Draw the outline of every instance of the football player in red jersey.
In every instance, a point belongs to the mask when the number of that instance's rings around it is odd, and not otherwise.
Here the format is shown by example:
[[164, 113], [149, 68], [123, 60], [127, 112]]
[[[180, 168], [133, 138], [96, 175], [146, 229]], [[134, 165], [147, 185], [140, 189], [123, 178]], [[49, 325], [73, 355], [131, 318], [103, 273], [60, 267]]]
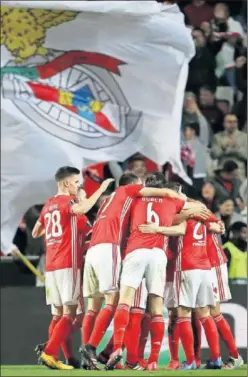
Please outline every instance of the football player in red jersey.
[[[84, 256], [88, 246], [90, 236], [92, 230], [91, 225], [85, 215], [78, 215], [78, 219], [82, 220], [78, 223], [81, 225], [79, 229], [80, 244], [82, 249], [82, 255]], [[63, 352], [65, 358], [65, 362], [67, 365], [71, 365], [75, 368], [80, 369], [80, 363], [73, 355], [72, 339], [72, 335], [68, 335], [70, 336], [61, 343], [61, 348]], [[78, 299], [78, 306], [76, 311], [75, 318], [72, 324], [72, 331], [73, 333], [77, 331], [82, 327], [82, 323], [84, 315], [84, 303], [82, 291]], [[51, 305], [51, 309], [52, 319], [48, 331], [48, 339], [52, 336], [53, 330], [57, 323], [61, 318], [62, 315], [61, 308], [56, 307], [53, 305]], [[38, 364], [42, 364], [40, 358], [40, 356], [44, 349], [47, 343], [38, 344], [35, 348], [35, 351], [38, 356]], [[83, 264], [82, 267], [83, 270]], [[82, 279], [82, 273], [81, 276]]]
[[55, 177], [58, 187], [57, 195], [51, 198], [45, 203], [40, 216], [34, 227], [32, 234], [34, 238], [44, 235], [46, 248], [46, 263], [45, 267], [46, 275], [46, 296], [48, 305], [54, 305], [61, 314], [61, 318], [54, 327], [50, 338], [43, 352], [40, 357], [41, 362], [51, 368], [58, 369], [74, 369], [69, 365], [65, 365], [58, 360], [58, 353], [60, 345], [72, 332], [72, 325], [81, 289], [81, 280], [80, 273], [82, 262], [82, 254], [80, 251], [80, 242], [79, 231], [85, 226], [85, 218], [77, 215], [82, 215], [90, 210], [104, 191], [114, 179], [105, 180], [101, 186], [91, 197], [87, 199], [83, 190], [80, 190], [79, 201], [74, 200], [80, 187], [79, 177], [80, 171], [74, 167], [66, 166], [61, 168], [56, 172]]
[[[175, 262], [175, 272], [173, 284], [174, 296], [176, 301], [177, 313], [178, 318], [177, 322], [179, 334], [184, 350], [186, 357], [186, 362], [182, 368], [183, 370], [196, 369], [193, 332], [191, 322], [192, 309], [195, 309], [196, 314], [203, 326], [211, 352], [211, 360], [207, 366], [209, 368], [220, 369], [222, 365], [219, 342], [218, 333], [216, 326], [210, 314], [210, 306], [215, 306], [215, 298], [212, 280], [211, 266], [206, 249], [206, 228], [204, 224], [194, 219], [187, 220], [186, 234], [179, 238], [177, 256]], [[216, 223], [211, 223], [209, 227], [216, 230]], [[154, 226], [150, 225], [150, 232]], [[155, 229], [159, 232], [159, 227]], [[219, 226], [219, 232], [221, 231]]]
[[[88, 309], [83, 326], [84, 333], [91, 334], [85, 346], [81, 347], [80, 351], [82, 354], [82, 367], [90, 363], [90, 369], [99, 369], [97, 362], [96, 350], [108, 327], [113, 317], [119, 298], [119, 280], [121, 265], [121, 261], [120, 246], [122, 241], [122, 237], [126, 232], [128, 223], [130, 206], [134, 198], [138, 196], [150, 197], [153, 196], [168, 196], [176, 198], [178, 194], [167, 188], [160, 188], [144, 187], [140, 179], [132, 173], [121, 175], [119, 183], [119, 187], [106, 199], [99, 210], [96, 220], [93, 227], [92, 237], [85, 261], [84, 280], [84, 297], [91, 298], [88, 302]], [[103, 298], [105, 298], [105, 306], [101, 309]]]
[[[229, 360], [224, 364], [223, 369], [236, 369], [243, 365], [243, 360], [239, 353], [230, 327], [227, 321], [221, 313], [220, 306], [220, 302], [224, 302], [231, 299], [231, 295], [229, 287], [228, 280], [227, 259], [220, 242], [219, 235], [209, 230], [207, 232], [207, 251], [210, 262], [212, 268], [214, 289], [216, 290], [216, 303], [215, 307], [211, 307], [211, 314], [215, 322], [222, 340], [224, 341], [228, 349], [229, 353]], [[208, 228], [208, 222], [207, 225]]]
[[[131, 232], [126, 249], [121, 279], [121, 289], [119, 302], [114, 319], [114, 351], [106, 365], [106, 369], [112, 369], [116, 363], [122, 358], [122, 347], [124, 339], [125, 330], [129, 321], [129, 312], [135, 292], [144, 276], [148, 292], [148, 303], [152, 317], [151, 326], [152, 351], [148, 363], [147, 369], [152, 370], [156, 369], [160, 349], [164, 330], [164, 322], [162, 313], [163, 307], [163, 295], [165, 282], [166, 256], [165, 252], [167, 245], [167, 237], [163, 234], [172, 235], [182, 234], [182, 226], [171, 227], [172, 222], [175, 214], [180, 211], [185, 205], [185, 201], [178, 196], [177, 198], [160, 198], [156, 197], [135, 199], [131, 208]], [[152, 222], [164, 225], [166, 233], [162, 234], [145, 235], [140, 232], [139, 227], [145, 222]], [[162, 173], [157, 172], [149, 175], [146, 180], [146, 186], [158, 188], [166, 187], [165, 179]]]

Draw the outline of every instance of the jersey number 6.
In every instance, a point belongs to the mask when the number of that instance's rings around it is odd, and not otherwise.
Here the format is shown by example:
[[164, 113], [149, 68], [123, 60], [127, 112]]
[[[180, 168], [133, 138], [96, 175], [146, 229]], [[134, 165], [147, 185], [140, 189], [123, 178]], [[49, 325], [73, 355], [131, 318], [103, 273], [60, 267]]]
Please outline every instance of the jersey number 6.
[[157, 226], [161, 225], [160, 224], [160, 220], [158, 215], [152, 208], [153, 203], [148, 203], [147, 208], [147, 221], [148, 223], [152, 223], [156, 225]]
[[45, 214], [45, 220], [47, 220], [46, 229], [46, 239], [54, 238], [59, 237], [62, 235], [62, 227], [60, 222], [61, 220], [61, 216], [59, 211], [58, 210], [54, 210], [53, 212]]

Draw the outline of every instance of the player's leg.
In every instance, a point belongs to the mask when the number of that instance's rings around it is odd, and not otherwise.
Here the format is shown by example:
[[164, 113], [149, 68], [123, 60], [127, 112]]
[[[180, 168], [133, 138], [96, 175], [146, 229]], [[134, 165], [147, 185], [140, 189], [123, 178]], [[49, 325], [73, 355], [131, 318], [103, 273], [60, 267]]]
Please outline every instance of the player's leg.
[[194, 352], [194, 338], [192, 324], [191, 320], [192, 310], [196, 304], [196, 299], [201, 280], [199, 280], [198, 276], [195, 272], [195, 270], [190, 271], [179, 271], [175, 272], [175, 278], [173, 283], [176, 300], [178, 304], [178, 308], [177, 312], [178, 316], [177, 324], [180, 338], [184, 351], [186, 357], [186, 361], [182, 368], [186, 370], [191, 369], [196, 369], [195, 357]]
[[147, 365], [147, 361], [145, 360], [144, 359], [144, 353], [146, 345], [148, 338], [148, 336], [150, 332], [151, 318], [150, 314], [146, 310], [141, 323], [141, 329], [139, 342], [138, 353], [138, 360], [140, 365], [144, 367], [148, 366]]
[[[62, 315], [59, 321], [51, 326], [50, 333], [51, 335], [40, 357], [42, 363], [50, 368], [55, 369], [73, 369], [73, 366], [65, 365], [57, 360], [58, 358], [58, 354], [61, 343], [70, 333], [70, 323], [67, 327], [69, 331], [65, 332], [65, 336], [64, 337], [63, 329], [65, 321], [64, 319], [65, 317], [66, 309], [64, 306], [63, 295], [66, 291], [65, 286], [67, 280], [70, 287], [73, 280], [72, 277], [72, 271], [68, 272], [68, 271], [73, 269], [66, 269], [64, 270], [58, 270], [50, 272], [46, 274], [46, 288], [47, 304], [56, 306]], [[71, 289], [70, 295], [70, 299], [72, 298], [71, 295], [72, 291]], [[77, 297], [75, 297], [75, 304], [77, 301]], [[79, 280], [78, 282], [78, 290], [79, 288]], [[80, 294], [76, 292], [77, 296]], [[76, 275], [76, 280], [78, 279]], [[63, 309], [61, 312], [61, 307]]]
[[170, 353], [170, 357], [171, 359], [166, 369], [173, 370], [179, 369], [180, 364], [179, 363], [179, 328], [177, 322], [177, 308], [168, 307], [168, 315], [169, 319], [168, 326], [168, 341]]
[[173, 276], [170, 271], [167, 264], [167, 272], [170, 273], [166, 277], [170, 278], [170, 274], [172, 275], [171, 278], [166, 281], [164, 296], [164, 303], [167, 308], [169, 321], [168, 322], [168, 341], [170, 353], [170, 361], [166, 369], [173, 370], [179, 369], [179, 334], [177, 322], [177, 302], [174, 291], [173, 285], [173, 281], [174, 273]]
[[119, 289], [118, 285], [121, 266], [121, 261], [120, 250], [118, 246], [113, 244], [101, 244], [94, 247], [94, 254], [97, 259], [94, 263], [94, 270], [99, 282], [99, 290], [105, 297], [105, 304], [97, 316], [91, 336], [85, 348], [85, 355], [90, 359], [95, 360], [97, 359], [96, 350], [102, 339], [113, 318], [119, 297]]
[[138, 288], [141, 282], [144, 275], [147, 263], [147, 250], [140, 249], [134, 251], [126, 256], [123, 263], [123, 268], [121, 276], [120, 293], [119, 301], [114, 317], [114, 338], [113, 336], [114, 344], [113, 353], [111, 354], [107, 364], [106, 365], [106, 369], [113, 369], [117, 362], [119, 362], [122, 357], [122, 349], [124, 342], [124, 338], [125, 332], [129, 322], [129, 313], [134, 297], [136, 289]]
[[127, 353], [126, 356], [126, 369], [139, 370], [145, 370], [144, 366], [140, 365], [138, 361], [138, 352], [139, 344], [141, 329], [141, 323], [144, 316], [146, 306], [147, 296], [147, 292], [145, 284], [145, 279], [143, 279], [142, 282], [138, 288], [135, 293], [133, 304], [130, 310], [129, 323], [125, 333], [124, 341]]
[[220, 306], [220, 302], [227, 301], [231, 299], [231, 295], [228, 282], [228, 275], [226, 263], [222, 265], [212, 268], [213, 278], [213, 283], [216, 290], [216, 306], [210, 308], [210, 313], [214, 320], [216, 324], [219, 334], [226, 345], [229, 353], [229, 360], [225, 364], [223, 368], [228, 369], [234, 369], [238, 368], [243, 364], [243, 360], [239, 353], [230, 327], [228, 322], [221, 313]]
[[[63, 306], [63, 316], [55, 327], [53, 333], [46, 346], [44, 351], [45, 355], [53, 356], [58, 354], [59, 347], [61, 346], [62, 342], [66, 340], [72, 333], [73, 326], [73, 322], [78, 304], [78, 297], [80, 296], [81, 288], [81, 278], [79, 269], [75, 270], [71, 268], [56, 271], [56, 282], [60, 295]], [[67, 365], [67, 369], [73, 369], [72, 366]], [[61, 365], [58, 365], [58, 369], [62, 369]]]
[[222, 363], [220, 351], [219, 337], [217, 328], [215, 323], [213, 319], [210, 314], [210, 306], [215, 306], [216, 303], [214, 293], [212, 274], [211, 270], [196, 270], [199, 277], [198, 278], [202, 280], [197, 293], [196, 304], [196, 310], [195, 310], [197, 318], [200, 320], [204, 330], [209, 347], [210, 348], [211, 358], [210, 362], [207, 364], [207, 368], [214, 369], [219, 369], [222, 367]]
[[148, 294], [148, 312], [150, 313], [151, 317], [150, 333], [151, 337], [151, 352], [148, 361], [147, 370], [156, 370], [157, 368], [159, 356], [164, 336], [165, 328], [163, 313], [163, 302], [166, 280], [166, 273], [167, 259], [164, 250], [154, 248], [148, 252], [149, 263], [147, 269], [146, 267], [145, 275]]
[[[61, 344], [61, 348], [65, 358], [65, 364], [73, 366], [76, 370], [80, 368], [80, 363], [75, 357], [73, 353], [73, 347], [72, 334], [79, 330], [81, 328], [82, 324], [82, 318], [84, 310], [84, 306], [79, 302], [77, 308], [75, 306], [75, 313], [73, 313], [74, 321], [73, 319], [72, 326], [72, 332]], [[80, 301], [80, 297], [79, 299], [78, 301]]]
[[91, 335], [93, 330], [96, 318], [101, 309], [103, 301], [104, 301], [104, 297], [101, 293], [97, 293], [92, 297], [88, 297], [88, 302], [87, 311], [84, 317], [82, 327], [82, 345], [84, 345], [88, 344]]
[[[59, 306], [59, 307], [52, 305], [51, 304], [51, 309], [52, 319], [49, 325], [48, 332], [48, 339], [50, 339], [54, 329], [58, 322], [61, 318], [63, 314], [63, 306]], [[36, 344], [35, 351], [38, 357], [38, 364], [41, 364], [40, 356], [41, 354], [44, 350], [47, 342], [43, 343]]]
[[197, 367], [198, 368], [202, 367], [201, 366], [201, 345], [202, 331], [202, 327], [201, 322], [197, 317], [195, 313], [195, 310], [193, 310], [192, 313], [192, 325], [194, 337], [194, 341], [195, 359]]
[[[94, 369], [98, 369], [97, 364], [96, 355], [91, 355], [94, 361], [89, 359], [88, 354], [85, 353], [85, 347], [88, 343], [91, 335], [94, 328], [95, 321], [101, 309], [104, 297], [100, 292], [96, 292], [93, 297], [88, 297], [88, 305], [86, 314], [84, 317], [82, 327], [82, 344], [78, 351], [81, 353], [81, 368], [88, 370]], [[93, 361], [95, 363], [93, 366]]]

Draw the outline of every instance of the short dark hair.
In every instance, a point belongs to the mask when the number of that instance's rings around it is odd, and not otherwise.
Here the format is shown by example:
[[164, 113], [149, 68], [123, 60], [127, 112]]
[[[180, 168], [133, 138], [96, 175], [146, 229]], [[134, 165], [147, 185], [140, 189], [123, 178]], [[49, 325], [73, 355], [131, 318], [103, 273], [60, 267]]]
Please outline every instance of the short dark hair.
[[153, 172], [148, 175], [145, 181], [145, 185], [146, 187], [163, 188], [165, 187], [166, 181], [164, 174], [160, 172]]
[[195, 122], [191, 122], [193, 123], [187, 123], [185, 127], [186, 129], [187, 127], [195, 131], [196, 136], [198, 136], [199, 138], [200, 134], [200, 128], [199, 123]]
[[73, 175], [77, 175], [80, 174], [80, 170], [74, 167], [68, 166], [63, 166], [58, 169], [55, 175], [55, 178], [56, 182], [59, 182]]
[[165, 184], [165, 188], [171, 189], [172, 190], [178, 193], [180, 191], [181, 185], [179, 182], [173, 181], [171, 181]]
[[131, 173], [125, 173], [120, 177], [119, 182], [119, 186], [124, 186], [130, 184], [135, 184], [138, 180], [139, 179], [135, 174]]
[[131, 157], [130, 158], [128, 161], [130, 164], [136, 161], [141, 161], [145, 162], [145, 158], [141, 155], [140, 154], [136, 154]]
[[239, 232], [243, 229], [241, 228], [246, 228], [247, 226], [247, 224], [241, 221], [237, 221], [231, 225], [229, 229], [231, 230], [229, 231], [234, 231]]
[[221, 171], [229, 173], [231, 173], [239, 168], [238, 167], [238, 166], [236, 162], [232, 160], [226, 160], [224, 163], [222, 168]]
[[204, 37], [205, 37], [204, 31], [199, 27], [194, 27], [193, 31], [197, 31], [201, 32]]
[[234, 200], [230, 197], [222, 197], [224, 198], [220, 198], [218, 202], [218, 205], [222, 205], [223, 204], [227, 201], [232, 201], [234, 205]]
[[208, 85], [204, 85], [200, 87], [200, 91], [203, 90], [211, 92], [214, 96], [215, 92], [215, 89], [212, 87]]

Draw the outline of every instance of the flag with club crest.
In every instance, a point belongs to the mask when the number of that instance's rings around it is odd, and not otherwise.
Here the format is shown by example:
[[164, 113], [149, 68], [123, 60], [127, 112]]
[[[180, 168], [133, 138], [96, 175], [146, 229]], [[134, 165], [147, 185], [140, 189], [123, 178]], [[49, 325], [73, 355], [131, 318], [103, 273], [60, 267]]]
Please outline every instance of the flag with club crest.
[[32, 205], [44, 201], [54, 187], [51, 181], [57, 167], [64, 164], [74, 164], [81, 168], [85, 158], [94, 161], [122, 161], [138, 151], [159, 164], [170, 162], [177, 173], [187, 180], [180, 159], [180, 128], [182, 104], [188, 69], [188, 63], [194, 54], [194, 46], [190, 32], [185, 26], [183, 16], [176, 5], [167, 6], [151, 1], [90, 2], [38, 1], [1, 1], [1, 45], [2, 175], [2, 249], [7, 250], [22, 214]]

